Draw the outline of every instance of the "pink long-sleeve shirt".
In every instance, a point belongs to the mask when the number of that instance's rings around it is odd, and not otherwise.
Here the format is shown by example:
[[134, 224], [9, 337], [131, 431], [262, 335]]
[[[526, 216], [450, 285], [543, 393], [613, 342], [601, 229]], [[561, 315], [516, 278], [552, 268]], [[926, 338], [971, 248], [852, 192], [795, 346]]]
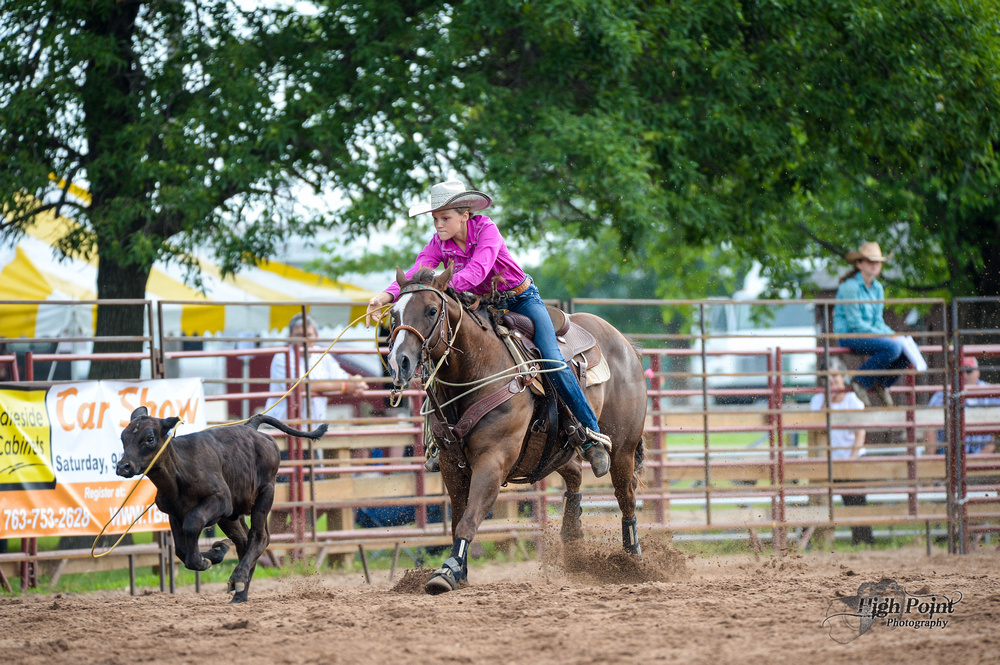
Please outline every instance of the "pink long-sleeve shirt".
[[[454, 240], [441, 241], [437, 233], [418, 255], [412, 268], [405, 273], [408, 280], [422, 267], [435, 269], [454, 260], [454, 271], [450, 285], [460, 292], [467, 291], [479, 295], [487, 294], [491, 290], [494, 277], [501, 276], [496, 290], [505, 291], [517, 287], [525, 278], [525, 273], [511, 256], [500, 232], [495, 223], [486, 215], [473, 215], [467, 222], [466, 248], [464, 252]], [[385, 290], [396, 300], [400, 291], [398, 283], [392, 282]]]

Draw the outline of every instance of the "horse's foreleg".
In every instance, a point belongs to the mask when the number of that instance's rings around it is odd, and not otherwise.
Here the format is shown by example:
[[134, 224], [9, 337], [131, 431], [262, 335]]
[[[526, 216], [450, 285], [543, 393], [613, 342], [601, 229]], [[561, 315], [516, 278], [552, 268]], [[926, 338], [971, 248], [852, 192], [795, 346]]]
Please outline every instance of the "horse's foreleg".
[[467, 567], [468, 549], [483, 520], [492, 508], [497, 498], [502, 480], [502, 465], [492, 459], [479, 459], [473, 469], [468, 492], [468, 499], [462, 515], [453, 531], [454, 540], [450, 556], [428, 581], [425, 585], [425, 591], [433, 595], [453, 590], [457, 587], [459, 582], [467, 578]]
[[583, 535], [581, 516], [582, 512], [581, 503], [582, 496], [580, 490], [582, 479], [582, 466], [580, 460], [576, 457], [556, 471], [564, 480], [565, 487], [563, 516], [561, 530], [561, 538], [563, 542], [567, 542], [581, 539]]
[[622, 528], [623, 546], [625, 550], [641, 559], [641, 549], [638, 538], [635, 513], [635, 491], [638, 483], [635, 473], [635, 466], [634, 455], [635, 445], [624, 447], [614, 450], [612, 455], [611, 474], [616, 498], [622, 513]]
[[441, 450], [441, 474], [451, 502], [451, 510], [452, 534], [456, 533], [459, 522], [464, 514], [468, 502], [469, 492], [469, 478], [458, 466], [458, 458], [451, 457], [446, 450]]

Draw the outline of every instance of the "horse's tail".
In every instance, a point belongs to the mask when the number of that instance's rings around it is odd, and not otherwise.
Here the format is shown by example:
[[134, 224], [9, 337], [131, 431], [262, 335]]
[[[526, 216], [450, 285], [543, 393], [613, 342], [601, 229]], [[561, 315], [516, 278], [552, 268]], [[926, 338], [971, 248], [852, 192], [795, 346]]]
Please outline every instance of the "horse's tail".
[[627, 341], [635, 354], [641, 365], [642, 363], [642, 355], [643, 347], [640, 341], [627, 337]]
[[638, 474], [642, 471], [645, 458], [645, 442], [647, 434], [643, 433], [634, 451], [634, 473]]
[[[647, 436], [644, 431], [635, 449], [634, 456], [634, 471], [636, 475], [641, 472], [645, 458], [645, 441]], [[642, 351], [643, 347], [639, 341], [631, 338], [627, 338], [629, 343], [639, 362], [641, 369], [642, 365]]]

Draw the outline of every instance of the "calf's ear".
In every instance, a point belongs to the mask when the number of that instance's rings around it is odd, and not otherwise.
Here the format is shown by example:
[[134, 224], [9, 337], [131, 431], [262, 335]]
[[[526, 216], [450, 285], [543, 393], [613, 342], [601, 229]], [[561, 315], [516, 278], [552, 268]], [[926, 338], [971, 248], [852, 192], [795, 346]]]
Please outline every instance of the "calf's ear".
[[136, 420], [137, 418], [144, 417], [148, 416], [148, 410], [144, 405], [134, 410], [131, 415], [130, 420]]
[[175, 426], [180, 422], [180, 418], [174, 417], [164, 419], [160, 419], [160, 429], [162, 437], [166, 437]]

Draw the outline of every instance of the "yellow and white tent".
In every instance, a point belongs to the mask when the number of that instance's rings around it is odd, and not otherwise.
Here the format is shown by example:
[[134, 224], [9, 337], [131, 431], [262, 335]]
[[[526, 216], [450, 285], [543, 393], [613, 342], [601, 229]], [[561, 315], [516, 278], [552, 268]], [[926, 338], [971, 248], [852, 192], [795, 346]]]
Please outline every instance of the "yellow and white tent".
[[[175, 304], [163, 302], [164, 333], [188, 335], [254, 333], [283, 330], [292, 315], [301, 310], [301, 306], [286, 304], [308, 302], [310, 312], [321, 326], [342, 327], [362, 314], [373, 292], [276, 262], [266, 262], [223, 279], [217, 265], [202, 259], [200, 265], [206, 294], [184, 284], [182, 266], [155, 264], [147, 283], [146, 298], [152, 301], [183, 301]], [[74, 222], [50, 214], [39, 216], [16, 246], [0, 245], [0, 301], [18, 300], [39, 302], [31, 304], [0, 304], [0, 337], [55, 337], [68, 334], [93, 334], [94, 305], [46, 305], [53, 301], [83, 301], [96, 299], [97, 260], [74, 258], [60, 260], [54, 257], [53, 245]]]

